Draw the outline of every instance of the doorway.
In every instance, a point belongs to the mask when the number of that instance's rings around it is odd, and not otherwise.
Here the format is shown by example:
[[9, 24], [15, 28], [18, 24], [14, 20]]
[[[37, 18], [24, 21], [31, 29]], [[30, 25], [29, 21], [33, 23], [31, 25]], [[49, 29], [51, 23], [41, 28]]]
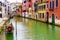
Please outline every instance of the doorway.
[[46, 21], [48, 24], [49, 20], [49, 13], [47, 11], [47, 19]]
[[2, 14], [0, 14], [0, 18], [2, 18]]
[[52, 14], [52, 24], [56, 23], [55, 22], [55, 16], [56, 15]]

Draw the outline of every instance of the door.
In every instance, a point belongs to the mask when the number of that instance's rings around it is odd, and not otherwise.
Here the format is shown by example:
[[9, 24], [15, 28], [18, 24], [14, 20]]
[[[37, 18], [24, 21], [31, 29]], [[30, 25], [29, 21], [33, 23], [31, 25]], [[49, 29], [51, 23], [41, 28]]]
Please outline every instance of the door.
[[55, 16], [56, 15], [52, 14], [52, 24], [56, 23], [55, 22]]
[[2, 14], [0, 14], [0, 18], [2, 18]]
[[49, 13], [47, 11], [47, 19], [46, 21], [48, 24], [49, 20]]

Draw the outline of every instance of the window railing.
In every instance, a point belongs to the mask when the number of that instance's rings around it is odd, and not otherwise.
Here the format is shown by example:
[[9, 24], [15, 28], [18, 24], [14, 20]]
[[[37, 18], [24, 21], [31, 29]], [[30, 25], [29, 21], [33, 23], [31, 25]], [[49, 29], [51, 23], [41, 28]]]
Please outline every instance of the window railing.
[[41, 0], [40, 4], [43, 3], [48, 3], [50, 1], [46, 0]]
[[45, 10], [46, 9], [46, 5], [41, 5], [43, 6], [38, 6], [38, 9], [41, 10]]

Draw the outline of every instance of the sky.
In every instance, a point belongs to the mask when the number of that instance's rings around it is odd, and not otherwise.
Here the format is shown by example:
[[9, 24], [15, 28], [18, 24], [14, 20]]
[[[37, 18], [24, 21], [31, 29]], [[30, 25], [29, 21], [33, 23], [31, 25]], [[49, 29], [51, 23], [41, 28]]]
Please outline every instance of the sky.
[[[10, 2], [10, 3], [15, 2], [17, 2], [15, 1], [22, 3], [22, 0], [6, 0]], [[0, 0], [0, 1], [4, 1], [5, 0]]]

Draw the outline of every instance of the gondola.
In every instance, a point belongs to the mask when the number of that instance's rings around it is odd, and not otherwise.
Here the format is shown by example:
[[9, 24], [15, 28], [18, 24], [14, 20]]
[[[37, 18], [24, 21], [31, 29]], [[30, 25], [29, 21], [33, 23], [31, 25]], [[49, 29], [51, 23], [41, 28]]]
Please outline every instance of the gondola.
[[14, 29], [12, 24], [10, 24], [6, 26], [5, 31], [5, 32], [9, 33], [13, 32], [13, 28]]

